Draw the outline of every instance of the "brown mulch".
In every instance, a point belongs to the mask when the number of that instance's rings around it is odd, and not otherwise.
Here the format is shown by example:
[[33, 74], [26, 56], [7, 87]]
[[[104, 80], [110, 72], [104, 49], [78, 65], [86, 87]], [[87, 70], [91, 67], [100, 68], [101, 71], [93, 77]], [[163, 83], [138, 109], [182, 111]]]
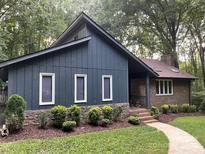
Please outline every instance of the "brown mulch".
[[160, 123], [161, 122], [168, 123], [171, 121], [172, 121], [178, 117], [191, 116], [205, 116], [205, 113], [201, 113], [197, 112], [195, 113], [180, 113], [172, 114], [174, 113], [165, 114], [161, 114], [159, 118]]
[[32, 139], [46, 139], [54, 137], [57, 137], [70, 136], [82, 134], [90, 132], [94, 132], [101, 131], [110, 130], [120, 128], [132, 127], [134, 125], [129, 124], [127, 121], [127, 119], [125, 119], [125, 120], [117, 122], [112, 123], [109, 127], [92, 126], [87, 124], [81, 125], [74, 129], [76, 130], [72, 132], [64, 132], [60, 129], [57, 129], [51, 126], [48, 127], [48, 129], [39, 129], [38, 126], [34, 125], [29, 125], [24, 127], [24, 129], [17, 133], [13, 134], [11, 134], [7, 137], [0, 137], [0, 143], [5, 143], [14, 142], [19, 140]]

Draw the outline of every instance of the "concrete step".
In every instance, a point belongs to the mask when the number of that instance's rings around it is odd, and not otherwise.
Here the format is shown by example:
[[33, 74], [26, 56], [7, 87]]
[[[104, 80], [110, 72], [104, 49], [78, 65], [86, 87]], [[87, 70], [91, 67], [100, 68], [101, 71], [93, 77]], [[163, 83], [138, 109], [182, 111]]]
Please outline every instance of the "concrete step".
[[155, 119], [151, 119], [153, 120], [148, 120], [142, 121], [144, 124], [157, 122], [159, 121]]
[[141, 117], [146, 116], [150, 116], [150, 112], [141, 112], [143, 113], [138, 113], [138, 116]]
[[151, 115], [147, 116], [139, 117], [139, 118], [141, 121], [154, 120], [153, 116], [149, 116]]
[[137, 114], [147, 112], [149, 112], [149, 110], [144, 108], [131, 108], [130, 110], [129, 108], [129, 113], [132, 114]]

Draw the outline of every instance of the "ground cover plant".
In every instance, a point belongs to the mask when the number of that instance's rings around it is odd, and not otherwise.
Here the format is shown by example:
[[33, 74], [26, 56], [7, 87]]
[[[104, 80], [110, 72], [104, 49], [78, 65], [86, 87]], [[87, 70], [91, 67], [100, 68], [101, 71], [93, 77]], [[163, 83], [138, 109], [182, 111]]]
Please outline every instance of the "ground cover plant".
[[0, 153], [9, 154], [14, 154], [23, 152], [28, 154], [45, 153], [49, 154], [54, 153], [73, 153], [77, 154], [88, 153], [132, 153], [155, 154], [167, 154], [168, 148], [168, 140], [165, 135], [161, 132], [153, 128], [145, 126], [140, 126], [142, 127], [137, 127], [117, 129], [110, 131], [99, 132], [95, 133], [91, 133], [75, 136], [70, 137], [56, 138], [44, 140], [26, 140], [11, 144], [6, 144], [0, 145]]

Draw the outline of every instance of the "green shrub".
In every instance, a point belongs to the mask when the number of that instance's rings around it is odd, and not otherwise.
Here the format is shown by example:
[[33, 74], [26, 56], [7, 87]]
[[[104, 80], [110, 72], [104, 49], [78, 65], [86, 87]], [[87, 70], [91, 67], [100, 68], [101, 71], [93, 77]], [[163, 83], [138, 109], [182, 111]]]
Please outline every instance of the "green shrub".
[[112, 114], [113, 108], [111, 106], [107, 106], [107, 105], [103, 107], [102, 108], [102, 112], [105, 119], [107, 119], [111, 120], [112, 118]]
[[205, 100], [205, 91], [200, 91], [202, 92], [194, 92], [192, 95], [192, 104], [195, 105], [196, 105], [198, 111], [203, 100]]
[[71, 121], [76, 121], [76, 124], [79, 125], [80, 123], [81, 109], [81, 107], [76, 105], [74, 105], [70, 107], [69, 106], [68, 111], [67, 118]]
[[201, 112], [205, 112], [205, 101], [204, 99], [200, 105], [199, 109]]
[[161, 106], [162, 112], [163, 114], [167, 114], [169, 111], [169, 105], [165, 104]]
[[93, 107], [89, 110], [88, 115], [88, 116], [90, 124], [94, 125], [98, 125], [98, 123], [100, 119], [101, 113], [101, 109], [98, 107]]
[[117, 121], [119, 118], [122, 112], [122, 108], [119, 106], [115, 107], [114, 107], [112, 111], [112, 119], [113, 121]]
[[73, 131], [76, 126], [76, 122], [74, 121], [66, 121], [64, 122], [63, 122], [62, 126], [62, 130], [66, 132]]
[[159, 109], [157, 107], [153, 106], [152, 106], [150, 111], [151, 115], [152, 116], [157, 119], [159, 118], [160, 114]]
[[48, 119], [48, 114], [44, 112], [43, 112], [39, 114], [38, 119], [39, 124], [39, 128], [44, 129], [47, 127], [48, 121], [49, 117]]
[[54, 126], [58, 128], [61, 128], [63, 123], [64, 121], [65, 123], [65, 119], [67, 114], [67, 108], [63, 106], [59, 105], [57, 106], [56, 106], [51, 109], [52, 117], [53, 115]]
[[189, 112], [189, 104], [182, 104], [182, 112], [187, 113]]
[[24, 99], [22, 99], [24, 98], [18, 95], [13, 95], [9, 97], [5, 111], [6, 123], [7, 126], [10, 132], [13, 132], [19, 130], [23, 128], [24, 120], [25, 120], [24, 113], [26, 107], [26, 103]]
[[183, 109], [181, 105], [178, 105], [178, 112], [183, 112]]
[[138, 117], [136, 116], [129, 116], [128, 118], [128, 122], [131, 124], [135, 125], [139, 125], [140, 123], [140, 121]]
[[196, 112], [197, 110], [196, 105], [190, 105], [189, 108], [189, 112]]
[[108, 119], [102, 119], [101, 122], [101, 126], [104, 127], [108, 127], [109, 123], [110, 125], [110, 120]]
[[172, 113], [177, 113], [178, 111], [178, 105], [176, 104], [173, 104], [169, 105], [169, 106], [171, 114]]

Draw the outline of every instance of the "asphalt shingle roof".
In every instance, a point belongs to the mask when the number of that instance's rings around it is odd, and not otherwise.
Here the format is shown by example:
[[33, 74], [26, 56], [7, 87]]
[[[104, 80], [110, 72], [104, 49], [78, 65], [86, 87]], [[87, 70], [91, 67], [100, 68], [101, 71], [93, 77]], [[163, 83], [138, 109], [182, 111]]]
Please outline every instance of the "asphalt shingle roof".
[[152, 59], [141, 59], [145, 64], [152, 68], [155, 72], [159, 74], [158, 78], [177, 78], [192, 79], [196, 79], [196, 77], [188, 73], [182, 71], [175, 67], [169, 65], [161, 61]]

